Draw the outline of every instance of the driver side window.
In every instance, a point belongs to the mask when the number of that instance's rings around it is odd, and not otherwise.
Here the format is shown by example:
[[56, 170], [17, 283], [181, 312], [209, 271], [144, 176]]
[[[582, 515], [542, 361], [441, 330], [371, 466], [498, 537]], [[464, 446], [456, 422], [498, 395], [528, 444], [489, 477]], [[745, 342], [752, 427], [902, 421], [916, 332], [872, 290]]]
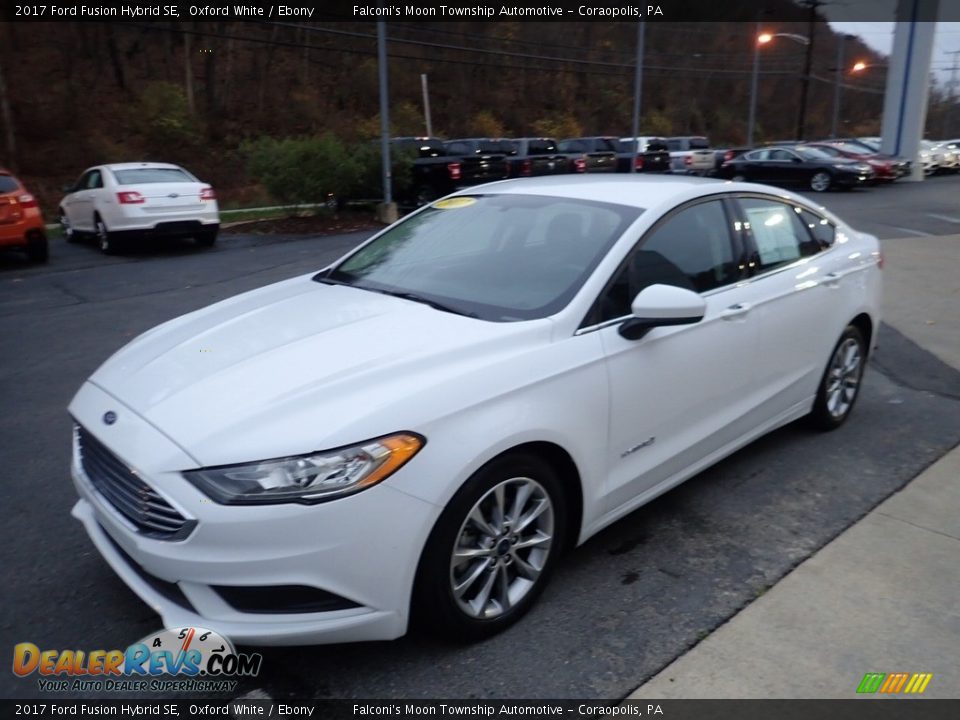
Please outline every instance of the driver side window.
[[705, 292], [736, 281], [740, 278], [740, 268], [734, 254], [730, 231], [732, 225], [720, 200], [711, 200], [685, 208], [654, 228], [631, 253], [599, 300], [595, 312], [599, 323], [629, 315], [632, 299], [647, 286], [655, 284], [673, 285], [699, 292]]

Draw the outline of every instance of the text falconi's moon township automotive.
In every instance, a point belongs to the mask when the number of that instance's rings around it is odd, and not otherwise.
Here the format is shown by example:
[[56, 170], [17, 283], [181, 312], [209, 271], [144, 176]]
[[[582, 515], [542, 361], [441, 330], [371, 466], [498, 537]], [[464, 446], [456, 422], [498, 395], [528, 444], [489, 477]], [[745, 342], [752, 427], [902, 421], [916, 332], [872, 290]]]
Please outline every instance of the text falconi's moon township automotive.
[[[565, 15], [564, 8], [552, 6], [528, 7], [506, 6], [485, 6], [463, 7], [441, 5], [437, 6], [398, 5], [377, 7], [353, 5], [353, 15], [361, 17], [480, 17], [488, 18], [498, 17], [561, 17]], [[566, 10], [567, 15], [575, 14], [580, 17], [622, 18], [652, 16], [664, 16], [662, 9], [657, 5], [599, 8], [581, 4], [576, 10]]]

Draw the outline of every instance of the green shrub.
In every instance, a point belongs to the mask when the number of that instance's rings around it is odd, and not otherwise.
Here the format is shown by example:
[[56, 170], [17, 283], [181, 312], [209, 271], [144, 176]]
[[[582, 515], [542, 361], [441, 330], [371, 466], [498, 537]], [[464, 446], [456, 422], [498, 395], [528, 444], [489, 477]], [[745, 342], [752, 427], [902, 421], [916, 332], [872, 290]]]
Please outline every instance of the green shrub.
[[[350, 193], [350, 197], [360, 199], [383, 199], [381, 146], [379, 142], [367, 141], [354, 146], [354, 155], [359, 167], [357, 182]], [[391, 165], [392, 193], [394, 198], [408, 194], [412, 185], [413, 176], [412, 167], [414, 157], [412, 153], [398, 152], [395, 148], [391, 148]]]
[[318, 137], [287, 138], [279, 140], [266, 137], [244, 143], [240, 149], [246, 157], [251, 174], [260, 181], [271, 195], [282, 204], [326, 203], [330, 195], [341, 197], [348, 196], [359, 181], [361, 166], [354, 154], [348, 150], [340, 140], [329, 133]]

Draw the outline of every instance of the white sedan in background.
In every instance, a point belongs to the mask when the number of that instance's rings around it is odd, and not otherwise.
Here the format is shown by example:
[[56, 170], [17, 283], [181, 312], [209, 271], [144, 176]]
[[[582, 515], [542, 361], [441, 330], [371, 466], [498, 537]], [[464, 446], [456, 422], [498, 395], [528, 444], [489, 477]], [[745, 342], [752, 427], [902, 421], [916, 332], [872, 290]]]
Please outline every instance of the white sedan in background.
[[84, 236], [93, 236], [104, 253], [114, 252], [127, 241], [148, 236], [177, 237], [192, 237], [202, 246], [211, 246], [215, 243], [220, 223], [215, 191], [210, 185], [199, 180], [183, 168], [172, 164], [139, 162], [96, 166], [85, 171], [73, 186], [65, 188], [66, 194], [59, 206], [59, 220], [67, 241], [75, 241]]
[[881, 258], [877, 240], [795, 194], [761, 185], [675, 177], [569, 175], [504, 181], [470, 189], [426, 206], [383, 231], [325, 269], [232, 298], [160, 325], [117, 352], [82, 386], [68, 409], [75, 422], [72, 474], [80, 499], [72, 510], [112, 569], [172, 627], [203, 625], [244, 644], [298, 644], [390, 639], [405, 634], [411, 619], [448, 637], [479, 638], [504, 629], [530, 608], [564, 551], [762, 435], [806, 415], [821, 430], [839, 427], [851, 413], [880, 320]]

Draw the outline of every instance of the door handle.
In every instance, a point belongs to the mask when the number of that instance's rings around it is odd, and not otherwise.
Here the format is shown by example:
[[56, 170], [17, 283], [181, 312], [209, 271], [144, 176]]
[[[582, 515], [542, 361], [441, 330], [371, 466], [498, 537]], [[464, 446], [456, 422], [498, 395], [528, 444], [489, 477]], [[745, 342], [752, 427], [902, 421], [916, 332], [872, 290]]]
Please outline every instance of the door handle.
[[841, 273], [837, 272], [830, 272], [825, 274], [823, 280], [824, 284], [828, 286], [833, 288], [837, 287], [841, 278], [843, 277]]
[[735, 320], [743, 318], [751, 309], [751, 305], [748, 303], [738, 303], [730, 306], [721, 312], [722, 319], [727, 320]]

